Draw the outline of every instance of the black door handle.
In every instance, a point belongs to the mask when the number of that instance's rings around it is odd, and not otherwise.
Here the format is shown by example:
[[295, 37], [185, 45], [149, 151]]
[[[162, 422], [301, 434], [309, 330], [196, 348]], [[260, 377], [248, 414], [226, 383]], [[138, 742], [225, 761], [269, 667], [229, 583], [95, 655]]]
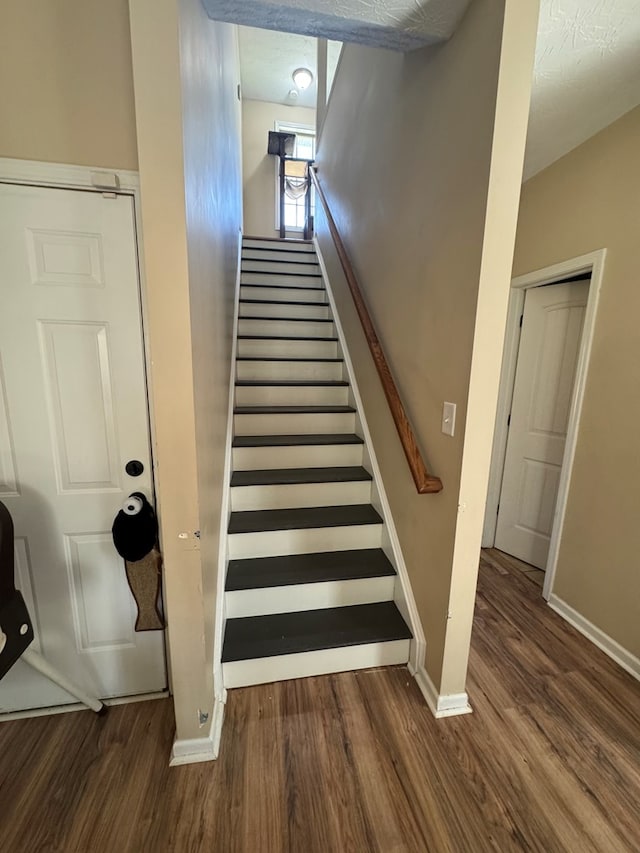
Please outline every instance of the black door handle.
[[125, 468], [127, 474], [132, 477], [137, 477], [141, 476], [144, 471], [144, 467], [143, 463], [138, 460], [131, 460], [126, 463]]

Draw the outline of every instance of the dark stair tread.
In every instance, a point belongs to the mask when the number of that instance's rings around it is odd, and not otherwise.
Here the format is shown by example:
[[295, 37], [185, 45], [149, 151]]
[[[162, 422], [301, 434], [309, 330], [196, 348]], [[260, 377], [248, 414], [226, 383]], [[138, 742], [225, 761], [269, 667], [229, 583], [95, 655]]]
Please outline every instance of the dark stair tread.
[[254, 287], [272, 288], [291, 289], [307, 291], [325, 290], [325, 287], [310, 287], [301, 285], [289, 284], [284, 285], [280, 284], [243, 283], [241, 282], [241, 287], [249, 287], [256, 288]]
[[308, 380], [236, 380], [235, 385], [242, 387], [338, 387], [349, 387], [349, 382], [342, 380], [318, 380], [310, 379]]
[[262, 243], [283, 245], [301, 245], [312, 246], [314, 242], [310, 239], [286, 237], [267, 237], [260, 235], [243, 234], [242, 238], [243, 246], [246, 241], [260, 242]]
[[234, 414], [313, 414], [336, 413], [344, 413], [349, 414], [357, 411], [352, 407], [344, 405], [299, 406], [293, 405], [285, 405], [283, 406], [239, 406], [234, 409]]
[[354, 434], [330, 434], [304, 434], [280, 435], [234, 436], [233, 447], [305, 446], [324, 445], [341, 445], [364, 444], [363, 438]]
[[393, 601], [379, 603], [233, 619], [227, 620], [221, 661], [227, 662], [345, 647], [372, 643], [411, 639], [412, 634]]
[[339, 466], [333, 467], [275, 469], [236, 471], [231, 476], [231, 487], [242, 487], [258, 485], [313, 484], [339, 482], [370, 481], [373, 477], [363, 466]]
[[342, 551], [233, 560], [229, 562], [225, 588], [230, 591], [283, 586], [298, 584], [315, 583], [394, 576], [395, 570], [381, 549], [363, 549]]
[[262, 316], [240, 316], [238, 320], [260, 320], [258, 321], [272, 320], [278, 322], [295, 322], [332, 323], [334, 322], [332, 318], [312, 318], [290, 317]]
[[338, 337], [310, 337], [271, 335], [238, 335], [238, 340], [268, 340], [299, 341], [311, 342], [311, 343], [320, 341], [325, 342], [338, 342]]
[[312, 273], [299, 271], [297, 272], [291, 272], [268, 270], [241, 270], [241, 274], [261, 275], [265, 275], [269, 276], [272, 275], [276, 276], [280, 275], [304, 278], [322, 278], [322, 273]]
[[282, 242], [276, 239], [268, 241], [275, 245], [254, 246], [242, 245], [242, 251], [276, 251], [285, 252], [288, 254], [302, 254], [312, 256], [317, 256], [316, 252], [313, 248], [309, 249], [297, 248], [295, 244], [302, 244], [311, 247], [312, 243], [309, 241], [298, 240], [294, 241], [286, 241], [287, 248], [281, 248]]
[[276, 357], [272, 356], [238, 356], [235, 361], [270, 362], [298, 362], [302, 363], [309, 362], [334, 363], [343, 362], [343, 359], [336, 357], [332, 358], [304, 357], [286, 356], [280, 356]]
[[240, 304], [278, 305], [289, 305], [309, 307], [309, 306], [316, 307], [330, 307], [330, 303], [326, 302], [292, 301], [294, 300], [271, 300], [249, 299], [239, 299]]
[[230, 519], [228, 533], [233, 534], [286, 530], [373, 524], [382, 524], [382, 518], [370, 504], [356, 504], [352, 505], [320, 507], [232, 512]]
[[[263, 257], [261, 258], [251, 258], [241, 257], [242, 265], [246, 262], [250, 263], [281, 264], [294, 264], [300, 266], [311, 266], [318, 267], [318, 260], [304, 260], [297, 258], [288, 259], [282, 258], [276, 259]], [[313, 258], [317, 257], [312, 253], [305, 253]]]

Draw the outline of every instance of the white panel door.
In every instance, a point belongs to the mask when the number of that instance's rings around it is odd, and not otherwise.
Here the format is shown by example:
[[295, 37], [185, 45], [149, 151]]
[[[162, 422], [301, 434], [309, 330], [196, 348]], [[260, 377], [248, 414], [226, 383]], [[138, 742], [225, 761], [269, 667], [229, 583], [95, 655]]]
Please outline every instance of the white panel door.
[[580, 281], [528, 289], [526, 294], [503, 479], [496, 532], [495, 547], [544, 570], [546, 565], [553, 522], [586, 304], [588, 297], [588, 282]]
[[[87, 692], [104, 698], [160, 690], [166, 686], [163, 632], [134, 633], [135, 606], [127, 584], [123, 562], [113, 547], [110, 529], [121, 503], [131, 491], [142, 491], [152, 500], [152, 476], [139, 295], [133, 201], [129, 196], [103, 197], [100, 193], [0, 184], [0, 497], [14, 517], [17, 583], [30, 609], [39, 651]], [[20, 660], [0, 683], [0, 711], [52, 706], [76, 701]], [[136, 478], [126, 475], [125, 463], [134, 459], [142, 461], [145, 473]]]

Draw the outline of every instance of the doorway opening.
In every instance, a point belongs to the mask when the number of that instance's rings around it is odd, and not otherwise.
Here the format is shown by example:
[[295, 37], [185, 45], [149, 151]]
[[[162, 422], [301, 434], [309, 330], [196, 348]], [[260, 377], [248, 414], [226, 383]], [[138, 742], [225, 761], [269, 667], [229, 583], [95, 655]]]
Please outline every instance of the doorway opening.
[[[313, 189], [308, 179], [308, 167], [315, 160], [316, 140], [316, 130], [313, 125], [291, 124], [275, 120], [275, 132], [294, 135], [294, 144], [291, 156], [284, 161], [277, 161], [276, 176], [277, 186], [276, 195], [275, 227], [282, 237], [286, 232], [296, 232], [300, 235], [305, 233], [309, 216], [313, 217], [315, 209], [315, 201]], [[284, 165], [286, 170], [281, 174]]]
[[[328, 104], [342, 49], [342, 43], [298, 34], [246, 26], [238, 26], [242, 112], [243, 189], [244, 205], [243, 232], [246, 237], [269, 238], [308, 239], [310, 235], [309, 219], [313, 218], [314, 200], [308, 177], [308, 164], [314, 160], [321, 129], [322, 119]], [[270, 138], [276, 134], [291, 136], [292, 144], [281, 151], [271, 150]], [[301, 86], [298, 81], [298, 72], [307, 72], [307, 82]]]
[[543, 597], [548, 600], [552, 590], [568, 496], [606, 251], [601, 250], [513, 279], [510, 296], [482, 546], [486, 548], [496, 548], [527, 564], [544, 571]]

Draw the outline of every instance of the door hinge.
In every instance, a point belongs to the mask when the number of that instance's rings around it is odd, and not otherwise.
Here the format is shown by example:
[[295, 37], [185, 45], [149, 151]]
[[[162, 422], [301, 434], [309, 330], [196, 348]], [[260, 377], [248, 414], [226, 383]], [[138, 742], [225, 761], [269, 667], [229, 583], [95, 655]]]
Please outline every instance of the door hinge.
[[497, 516], [499, 514], [500, 504], [499, 502], [497, 506], [496, 512]]
[[520, 328], [522, 328], [523, 322], [523, 313], [520, 317], [519, 324]]
[[508, 416], [507, 422], [507, 426], [509, 427], [511, 422], [511, 412]]
[[104, 171], [94, 171], [90, 173], [91, 183], [94, 188], [109, 192], [116, 192], [120, 187], [120, 180], [117, 173]]

